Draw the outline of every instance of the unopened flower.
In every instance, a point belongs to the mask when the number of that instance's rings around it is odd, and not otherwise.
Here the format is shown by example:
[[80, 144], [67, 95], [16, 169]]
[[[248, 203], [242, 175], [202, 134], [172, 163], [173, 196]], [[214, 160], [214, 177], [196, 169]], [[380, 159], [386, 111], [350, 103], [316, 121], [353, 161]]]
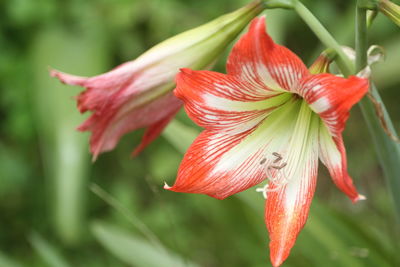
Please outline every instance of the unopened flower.
[[182, 104], [172, 93], [174, 86], [174, 78], [180, 67], [189, 67], [195, 69], [204, 69], [211, 65], [227, 46], [240, 32], [264, 7], [262, 1], [257, 0], [236, 11], [220, 17], [204, 25], [173, 37], [155, 46], [135, 60], [121, 65], [111, 71], [95, 77], [80, 77], [52, 70], [51, 75], [56, 77], [66, 84], [83, 86], [87, 89], [76, 98], [80, 112], [92, 111], [92, 114], [77, 130], [92, 132], [90, 143], [90, 149], [95, 159], [101, 152], [111, 150], [115, 147], [122, 135], [140, 128], [147, 128], [141, 143], [134, 152], [136, 154], [159, 135], [164, 128], [177, 112]]
[[336, 56], [336, 52], [334, 50], [330, 49], [326, 49], [326, 50], [321, 53], [321, 54], [314, 62], [309, 68], [309, 72], [312, 74], [329, 73], [329, 67], [331, 63], [332, 63]]
[[350, 177], [347, 172], [347, 160], [342, 135], [350, 108], [364, 96], [368, 89], [368, 79], [353, 76], [346, 78], [338, 77], [328, 73], [318, 74], [311, 74], [302, 61], [288, 49], [275, 43], [265, 31], [265, 18], [261, 17], [253, 20], [247, 34], [242, 37], [232, 50], [227, 63], [227, 74], [205, 71], [181, 70], [177, 77], [176, 95], [183, 100], [186, 111], [193, 120], [205, 129], [197, 138], [186, 153], [179, 169], [177, 179], [172, 188], [166, 185], [165, 188], [176, 192], [199, 193], [222, 199], [258, 184], [267, 179], [269, 182], [265, 189], [266, 197], [265, 220], [270, 236], [270, 255], [273, 266], [279, 266], [287, 257], [300, 231], [305, 224], [316, 185], [318, 158], [326, 165], [336, 185], [354, 202], [363, 198], [356, 190]]
[[377, 6], [379, 11], [381, 12], [390, 19], [396, 24], [400, 27], [400, 6], [396, 4], [389, 0], [379, 0]]

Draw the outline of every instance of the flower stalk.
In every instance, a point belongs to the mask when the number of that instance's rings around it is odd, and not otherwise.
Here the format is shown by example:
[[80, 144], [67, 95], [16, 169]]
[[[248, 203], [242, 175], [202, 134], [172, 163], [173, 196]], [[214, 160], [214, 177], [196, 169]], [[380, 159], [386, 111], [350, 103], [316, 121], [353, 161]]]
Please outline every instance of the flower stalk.
[[265, 0], [264, 3], [265, 8], [270, 9], [278, 8], [291, 9], [293, 8], [293, 1], [291, 0]]
[[338, 56], [336, 59], [338, 65], [344, 75], [347, 76], [353, 73], [354, 68], [353, 64], [343, 51], [341, 47], [337, 42], [330, 34], [322, 25], [319, 21], [300, 1], [296, 0], [293, 3], [294, 9], [297, 13], [304, 21], [316, 35], [320, 40], [326, 47], [331, 48], [335, 50]]
[[[393, 199], [398, 219], [400, 220], [400, 178], [400, 145], [395, 142], [385, 131], [381, 125], [380, 120], [376, 114], [374, 104], [368, 98], [364, 98], [360, 103], [361, 110], [366, 121], [372, 136], [376, 151], [386, 179], [388, 187]], [[368, 64], [367, 53], [367, 20], [366, 9], [360, 6], [359, 0], [356, 12], [356, 38], [355, 42], [356, 46], [356, 72], [360, 71]], [[393, 133], [395, 138], [398, 138], [395, 133], [393, 125], [377, 90], [373, 84], [371, 83], [370, 94], [374, 101], [378, 103], [382, 111], [382, 115], [386, 123], [388, 130]]]

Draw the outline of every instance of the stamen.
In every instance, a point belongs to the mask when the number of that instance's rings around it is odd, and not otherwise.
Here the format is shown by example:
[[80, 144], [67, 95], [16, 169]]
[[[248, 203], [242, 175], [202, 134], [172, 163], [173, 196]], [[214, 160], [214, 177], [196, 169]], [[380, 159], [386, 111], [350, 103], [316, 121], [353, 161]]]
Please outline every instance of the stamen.
[[277, 152], [273, 152], [272, 155], [278, 158], [274, 160], [273, 163], [276, 163], [282, 160], [282, 156], [278, 153]]
[[264, 185], [266, 186], [256, 188], [256, 192], [261, 192], [265, 200], [266, 198], [267, 200], [267, 190], [268, 184]]
[[280, 170], [280, 169], [284, 168], [287, 164], [288, 163], [284, 163], [280, 166], [275, 165], [271, 165], [267, 168], [272, 168]]
[[[274, 165], [277, 163], [281, 162], [283, 158], [282, 155], [277, 152], [273, 152], [272, 155], [277, 158], [271, 163], [274, 163], [266, 167], [266, 171], [267, 179], [268, 183], [264, 186], [260, 188], [256, 188], [256, 192], [262, 192], [264, 198], [266, 199], [267, 197], [267, 193], [270, 192], [276, 191], [280, 189], [285, 185], [288, 183], [287, 175], [284, 171], [284, 169], [287, 165], [286, 161], [279, 164], [281, 165]], [[266, 156], [260, 161], [260, 165], [265, 163], [267, 160]]]

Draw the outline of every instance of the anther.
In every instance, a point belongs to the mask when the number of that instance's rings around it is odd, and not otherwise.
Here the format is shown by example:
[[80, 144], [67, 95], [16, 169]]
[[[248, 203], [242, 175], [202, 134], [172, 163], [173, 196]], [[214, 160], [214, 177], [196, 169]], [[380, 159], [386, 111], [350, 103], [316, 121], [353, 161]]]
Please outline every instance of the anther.
[[283, 163], [283, 164], [279, 166], [275, 165], [273, 165], [269, 166], [269, 167], [279, 170], [283, 168], [287, 165], [287, 163]]
[[273, 163], [277, 163], [282, 160], [282, 158], [281, 154], [277, 153], [278, 152], [273, 152], [272, 155], [276, 157], [277, 157], [273, 162]]

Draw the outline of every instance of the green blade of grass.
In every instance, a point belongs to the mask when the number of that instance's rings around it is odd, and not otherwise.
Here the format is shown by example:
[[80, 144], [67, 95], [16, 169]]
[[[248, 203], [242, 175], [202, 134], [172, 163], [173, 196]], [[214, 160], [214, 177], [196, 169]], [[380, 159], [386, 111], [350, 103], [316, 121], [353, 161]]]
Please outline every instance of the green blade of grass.
[[55, 230], [65, 244], [74, 245], [80, 242], [84, 239], [87, 226], [85, 220], [85, 207], [87, 188], [88, 167], [90, 167], [87, 134], [78, 133], [75, 128], [83, 121], [84, 117], [77, 111], [75, 102], [72, 97], [78, 94], [77, 88], [64, 86], [57, 80], [49, 76], [48, 69], [49, 65], [67, 72], [70, 71], [77, 74], [84, 74], [88, 72], [98, 73], [106, 70], [103, 47], [95, 37], [88, 35], [84, 37], [67, 33], [61, 26], [43, 31], [32, 45], [32, 67], [34, 71], [34, 82], [31, 89], [31, 94], [36, 113], [37, 122], [37, 129], [47, 182], [49, 197], [49, 203]]
[[68, 267], [70, 266], [57, 249], [51, 244], [43, 238], [43, 237], [36, 233], [32, 233], [29, 239], [30, 242], [32, 246], [37, 253], [45, 264], [45, 266], [60, 267]]
[[161, 266], [166, 267], [182, 267], [180, 266], [194, 267], [198, 265], [192, 263], [186, 262], [181, 258], [171, 252], [154, 245], [147, 241], [127, 231], [112, 225], [107, 224], [103, 222], [95, 222], [91, 224], [91, 230], [93, 234], [103, 247], [116, 257], [130, 266], [145, 267], [157, 267]]
[[0, 252], [0, 267], [23, 267], [23, 265], [18, 262], [14, 259], [10, 257], [2, 252]]

